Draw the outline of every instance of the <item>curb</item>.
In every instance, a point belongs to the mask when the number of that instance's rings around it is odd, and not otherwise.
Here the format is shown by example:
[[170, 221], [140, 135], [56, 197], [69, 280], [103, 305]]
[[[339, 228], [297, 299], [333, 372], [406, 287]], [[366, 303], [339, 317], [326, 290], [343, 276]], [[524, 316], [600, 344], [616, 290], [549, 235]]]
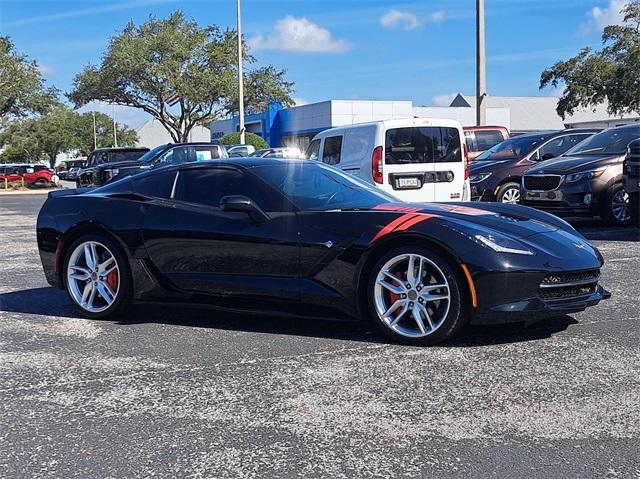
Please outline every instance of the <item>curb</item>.
[[47, 194], [52, 191], [57, 191], [60, 189], [45, 189], [41, 190], [13, 190], [15, 191], [7, 190], [9, 191], [4, 190], [0, 190], [0, 197], [5, 196], [34, 195]]

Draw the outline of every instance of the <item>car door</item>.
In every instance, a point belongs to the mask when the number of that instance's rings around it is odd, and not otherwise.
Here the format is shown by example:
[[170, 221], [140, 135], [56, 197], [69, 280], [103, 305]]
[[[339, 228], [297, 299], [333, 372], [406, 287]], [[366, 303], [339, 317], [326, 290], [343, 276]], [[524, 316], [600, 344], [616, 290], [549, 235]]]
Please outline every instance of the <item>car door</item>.
[[[210, 167], [197, 166], [180, 170], [172, 183], [170, 194], [165, 198], [157, 198], [144, 204], [143, 236], [146, 250], [154, 266], [163, 277], [180, 290], [209, 295], [213, 303], [223, 306], [237, 304], [239, 299], [246, 308], [279, 307], [283, 303], [297, 302], [299, 298], [299, 251], [297, 221], [294, 209], [274, 190], [242, 169], [213, 163]], [[221, 211], [220, 199], [229, 195], [241, 195], [249, 197], [269, 215], [269, 221], [257, 224], [246, 213]], [[143, 190], [138, 179], [136, 190]], [[167, 185], [172, 181], [163, 181]]]

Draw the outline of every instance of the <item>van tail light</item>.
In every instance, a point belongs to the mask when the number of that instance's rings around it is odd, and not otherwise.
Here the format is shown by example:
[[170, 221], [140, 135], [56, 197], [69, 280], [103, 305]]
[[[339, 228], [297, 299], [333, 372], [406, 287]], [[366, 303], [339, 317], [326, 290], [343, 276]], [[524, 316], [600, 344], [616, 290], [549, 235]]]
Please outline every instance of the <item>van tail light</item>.
[[469, 162], [469, 152], [466, 143], [464, 143], [463, 146], [464, 155], [465, 167], [465, 177], [464, 175], [465, 180], [469, 179], [470, 175]]
[[372, 176], [375, 183], [379, 184], [383, 184], [383, 176], [382, 153], [382, 146], [377, 146], [379, 147], [374, 148], [372, 156]]

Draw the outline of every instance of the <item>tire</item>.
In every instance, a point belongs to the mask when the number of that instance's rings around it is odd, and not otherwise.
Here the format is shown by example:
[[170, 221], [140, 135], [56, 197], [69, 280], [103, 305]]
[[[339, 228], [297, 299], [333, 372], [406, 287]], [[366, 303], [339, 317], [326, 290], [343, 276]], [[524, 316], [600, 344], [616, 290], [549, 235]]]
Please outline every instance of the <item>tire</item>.
[[[133, 284], [130, 265], [127, 256], [119, 245], [113, 240], [103, 235], [97, 234], [88, 234], [77, 239], [70, 245], [65, 256], [63, 272], [63, 280], [67, 293], [82, 316], [93, 319], [104, 319], [120, 315], [131, 305], [133, 296]], [[101, 276], [100, 272], [91, 269], [87, 261], [84, 245], [95, 246], [95, 254], [100, 265], [107, 263], [106, 259], [111, 255], [117, 268], [113, 269], [113, 263], [109, 263], [105, 268], [106, 276]], [[89, 301], [93, 298], [91, 305], [85, 306], [81, 303], [87, 286], [91, 288], [87, 296]], [[114, 292], [114, 297], [109, 301], [105, 298]], [[75, 277], [69, 276], [72, 270]], [[75, 266], [70, 270], [71, 262]], [[90, 276], [85, 277], [89, 272]]]
[[[367, 298], [369, 315], [380, 331], [395, 342], [418, 346], [428, 346], [438, 344], [451, 338], [467, 324], [469, 316], [467, 294], [461, 292], [465, 280], [454, 265], [434, 252], [420, 246], [408, 246], [393, 249], [381, 257], [373, 267], [367, 281]], [[417, 278], [418, 264], [417, 258], [421, 260], [423, 276], [422, 280], [412, 278], [408, 274], [410, 257], [414, 258], [413, 276]], [[388, 271], [397, 278], [407, 282], [403, 285], [387, 276], [383, 271]], [[380, 284], [380, 280], [395, 288], [395, 293]], [[422, 328], [416, 320], [415, 310], [422, 321]], [[447, 286], [430, 290], [435, 284]], [[397, 309], [392, 311], [390, 306], [398, 304]], [[447, 296], [449, 299], [428, 299]], [[429, 318], [424, 315], [425, 308]], [[428, 275], [430, 279], [425, 282]]]
[[43, 188], [49, 186], [49, 182], [45, 179], [43, 178], [39, 178], [34, 182], [34, 186]]
[[[500, 187], [496, 195], [496, 200], [497, 202], [513, 204], [520, 204], [520, 184], [513, 182], [509, 182], [500, 186]], [[508, 199], [513, 199], [512, 201], [508, 201]]]
[[[622, 183], [616, 183], [609, 188], [605, 195], [605, 200], [603, 204], [601, 216], [605, 224], [612, 226], [626, 226], [630, 224], [632, 219], [631, 210], [629, 202], [629, 197], [624, 190]], [[626, 197], [626, 207], [622, 207], [621, 203]]]

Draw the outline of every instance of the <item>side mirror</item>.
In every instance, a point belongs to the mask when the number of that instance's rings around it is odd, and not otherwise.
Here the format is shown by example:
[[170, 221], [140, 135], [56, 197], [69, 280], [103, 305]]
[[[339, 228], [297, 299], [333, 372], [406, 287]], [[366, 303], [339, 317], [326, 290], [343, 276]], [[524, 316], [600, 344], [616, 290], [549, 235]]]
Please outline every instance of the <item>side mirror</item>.
[[548, 160], [556, 157], [555, 156], [555, 155], [551, 153], [547, 153], [543, 155], [541, 159], [542, 159], [542, 161]]
[[222, 211], [237, 212], [244, 212], [256, 223], [264, 223], [270, 219], [268, 215], [256, 204], [249, 198], [245, 196], [235, 195], [231, 196], [226, 196], [220, 199], [220, 208]]

